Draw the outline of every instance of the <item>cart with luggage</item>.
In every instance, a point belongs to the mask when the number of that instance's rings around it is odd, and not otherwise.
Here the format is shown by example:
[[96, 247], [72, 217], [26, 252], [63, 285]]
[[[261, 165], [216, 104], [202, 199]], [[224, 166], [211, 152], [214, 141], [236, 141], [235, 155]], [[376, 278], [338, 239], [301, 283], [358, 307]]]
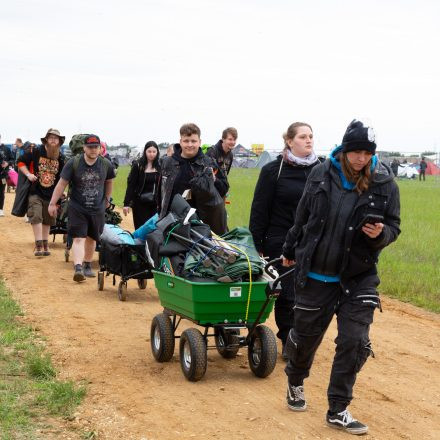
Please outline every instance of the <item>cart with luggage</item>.
[[[179, 338], [179, 355], [182, 372], [189, 381], [198, 381], [204, 376], [207, 366], [207, 350], [214, 349], [224, 358], [234, 358], [242, 347], [247, 347], [250, 370], [258, 377], [264, 378], [271, 374], [276, 365], [277, 353], [276, 339], [271, 329], [263, 324], [272, 311], [275, 298], [279, 295], [281, 279], [289, 275], [289, 271], [280, 276], [274, 271], [272, 266], [280, 261], [278, 259], [267, 263], [264, 269], [265, 275], [255, 281], [223, 283], [219, 282], [201, 282], [183, 278], [165, 272], [153, 271], [155, 283], [161, 304], [164, 308], [163, 312], [155, 316], [151, 324], [150, 340], [153, 356], [159, 362], [169, 362], [174, 355], [175, 341]], [[196, 328], [188, 328], [178, 335], [177, 330], [182, 320], [188, 320], [203, 328], [203, 332]], [[214, 344], [209, 342], [214, 338]]]
[[113, 285], [116, 285], [116, 276], [121, 277], [118, 286], [118, 297], [120, 301], [125, 301], [127, 293], [127, 283], [129, 279], [136, 279], [139, 288], [144, 290], [147, 286], [147, 280], [153, 278], [152, 269], [153, 267], [147, 253], [146, 243], [132, 244], [123, 243], [117, 244], [102, 240], [101, 239], [99, 249], [99, 270], [97, 278], [98, 284], [98, 288], [101, 292], [104, 288], [105, 277], [113, 274]]

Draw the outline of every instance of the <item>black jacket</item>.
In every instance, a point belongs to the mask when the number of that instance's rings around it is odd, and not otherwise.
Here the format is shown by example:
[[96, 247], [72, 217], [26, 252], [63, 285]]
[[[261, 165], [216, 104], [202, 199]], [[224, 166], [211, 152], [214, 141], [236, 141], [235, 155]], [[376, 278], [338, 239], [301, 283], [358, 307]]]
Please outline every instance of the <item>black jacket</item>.
[[309, 166], [293, 166], [284, 161], [280, 170], [282, 158], [280, 154], [277, 159], [265, 165], [261, 170], [255, 189], [251, 210], [249, 227], [257, 250], [265, 255], [281, 255], [282, 247], [287, 233], [294, 222], [297, 207], [303, 193], [307, 178], [315, 165], [319, 164], [319, 162]]
[[8, 147], [3, 144], [0, 144], [0, 165], [4, 162], [8, 162], [8, 166], [4, 168], [0, 166], [0, 177], [1, 179], [5, 179], [7, 177], [9, 168], [14, 166], [14, 160], [13, 155], [11, 151]]
[[[181, 146], [175, 143], [174, 148], [175, 153], [171, 156], [164, 157], [162, 163], [160, 183], [159, 187], [160, 193], [160, 218], [163, 218], [168, 212], [170, 207], [173, 190], [176, 180], [179, 175], [182, 160], [181, 157]], [[198, 153], [190, 162], [191, 175], [194, 176], [204, 172], [206, 168], [211, 167], [216, 174], [216, 178], [214, 184], [220, 196], [224, 197], [229, 188], [226, 177], [215, 161], [202, 153], [200, 148]], [[192, 202], [199, 213], [210, 210], [212, 211], [210, 207], [202, 206], [197, 205], [197, 200]], [[206, 221], [216, 233], [217, 232], [211, 223]]]
[[[372, 182], [368, 190], [360, 195], [349, 213], [342, 245], [343, 249], [339, 272], [340, 280], [346, 294], [356, 287], [365, 276], [377, 274], [376, 264], [381, 250], [394, 241], [400, 233], [400, 204], [399, 191], [389, 167], [379, 161], [374, 171]], [[325, 227], [329, 222], [335, 224], [340, 217], [337, 209], [334, 214], [335, 218], [329, 218], [331, 196], [329, 191], [334, 189], [331, 184], [331, 160], [326, 162], [314, 168], [307, 181], [306, 188], [298, 206], [294, 226], [289, 230], [283, 249], [283, 255], [289, 259], [295, 259], [297, 264], [296, 281], [301, 286], [305, 285], [307, 275], [311, 270], [312, 263], [316, 249], [322, 240], [330, 237], [323, 237], [324, 232], [330, 229]], [[375, 239], [371, 239], [363, 233], [361, 229], [357, 227], [366, 214], [378, 214], [384, 216], [384, 227], [382, 233]]]
[[207, 150], [206, 154], [215, 160], [220, 168], [221, 168], [226, 176], [229, 174], [232, 165], [233, 159], [233, 155], [232, 151], [225, 153], [222, 146], [223, 141], [219, 139], [218, 143], [212, 146]]
[[[127, 187], [124, 200], [124, 206], [131, 206], [139, 197], [144, 187], [145, 183], [146, 174], [144, 168], [140, 165], [139, 160], [133, 160], [130, 172], [127, 178]], [[158, 191], [160, 175], [160, 169], [156, 169], [159, 173], [157, 178], [155, 191], [156, 197], [156, 204], [160, 203], [159, 202], [159, 191]]]

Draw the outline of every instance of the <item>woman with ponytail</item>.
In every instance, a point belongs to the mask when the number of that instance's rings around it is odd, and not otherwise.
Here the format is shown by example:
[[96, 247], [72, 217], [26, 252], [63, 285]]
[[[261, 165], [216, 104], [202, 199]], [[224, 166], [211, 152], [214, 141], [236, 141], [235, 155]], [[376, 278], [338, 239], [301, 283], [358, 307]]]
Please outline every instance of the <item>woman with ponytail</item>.
[[[262, 169], [255, 189], [250, 216], [250, 228], [256, 248], [261, 255], [267, 257], [271, 260], [280, 257], [287, 232], [294, 222], [297, 206], [302, 195], [307, 178], [313, 167], [319, 163], [313, 149], [314, 144], [313, 131], [309, 124], [301, 122], [295, 122], [290, 125], [283, 136], [285, 145], [282, 154], [275, 160], [265, 165]], [[275, 318], [278, 329], [277, 337], [281, 340], [283, 349], [293, 322], [293, 307], [294, 295], [292, 278], [287, 278], [282, 281], [282, 290], [275, 304]], [[283, 273], [286, 269], [279, 265], [278, 271]]]
[[365, 434], [368, 430], [367, 426], [353, 418], [347, 408], [351, 401], [353, 388], [357, 375], [369, 356], [373, 354], [369, 333], [375, 309], [381, 307], [377, 288], [379, 281], [376, 264], [381, 250], [396, 240], [400, 232], [400, 209], [399, 192], [391, 169], [377, 159], [375, 137], [373, 129], [354, 119], [346, 130], [341, 146], [335, 148], [326, 162], [314, 168], [308, 179], [303, 196], [298, 206], [294, 227], [289, 230], [283, 249], [283, 264], [287, 267], [296, 264], [295, 277], [295, 304], [294, 325], [287, 339], [285, 352], [289, 360], [285, 370], [288, 377], [287, 402], [289, 408], [294, 411], [304, 411], [307, 407], [303, 384], [309, 373], [316, 352], [333, 317], [336, 313], [338, 334], [335, 340], [336, 348], [327, 394], [329, 406], [326, 417], [328, 425], [355, 434]]

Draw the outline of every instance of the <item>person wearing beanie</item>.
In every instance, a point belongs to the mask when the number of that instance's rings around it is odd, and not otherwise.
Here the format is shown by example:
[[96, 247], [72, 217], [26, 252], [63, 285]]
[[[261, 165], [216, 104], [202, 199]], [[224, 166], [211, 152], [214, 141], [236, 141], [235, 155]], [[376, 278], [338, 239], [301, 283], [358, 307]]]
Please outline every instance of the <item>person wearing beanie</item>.
[[336, 147], [325, 162], [313, 168], [298, 206], [294, 225], [288, 232], [283, 248], [283, 265], [288, 266], [296, 265], [295, 276], [295, 303], [294, 325], [288, 336], [285, 350], [288, 360], [285, 370], [288, 377], [287, 402], [289, 408], [294, 411], [304, 411], [307, 406], [304, 391], [304, 381], [309, 375], [315, 354], [334, 315], [337, 316], [338, 334], [335, 340], [336, 348], [327, 394], [329, 406], [325, 420], [329, 426], [354, 434], [365, 434], [368, 430], [368, 426], [353, 418], [348, 409], [357, 375], [373, 351], [369, 335], [375, 309], [381, 307], [377, 288], [379, 281], [376, 264], [381, 250], [396, 240], [400, 232], [400, 206], [399, 191], [389, 167], [378, 160], [375, 154], [376, 146], [374, 130], [359, 120], [353, 120], [347, 128], [340, 146]]
[[[252, 234], [255, 246], [261, 256], [266, 256], [270, 261], [279, 257], [282, 252], [282, 247], [287, 233], [294, 221], [297, 207], [303, 193], [307, 178], [314, 166], [320, 163], [313, 149], [314, 143], [313, 130], [309, 124], [302, 122], [293, 122], [288, 128], [284, 136], [284, 148], [282, 154], [275, 160], [265, 165], [261, 170], [255, 189], [251, 208], [249, 228]], [[281, 341], [283, 350], [293, 322], [294, 291], [293, 290], [293, 275], [283, 278], [281, 284], [281, 291], [274, 305], [275, 320], [278, 328], [277, 336]], [[287, 270], [280, 265], [276, 267], [280, 274]]]

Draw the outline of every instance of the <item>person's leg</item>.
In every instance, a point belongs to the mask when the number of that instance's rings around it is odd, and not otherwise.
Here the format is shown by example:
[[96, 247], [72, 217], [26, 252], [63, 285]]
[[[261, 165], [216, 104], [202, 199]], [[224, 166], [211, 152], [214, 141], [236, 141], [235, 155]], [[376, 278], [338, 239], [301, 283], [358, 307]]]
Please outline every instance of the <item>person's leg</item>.
[[341, 291], [339, 283], [323, 283], [312, 279], [308, 279], [305, 287], [299, 288], [296, 284], [294, 315], [294, 326], [290, 331], [286, 342], [285, 353], [289, 359], [285, 371], [288, 377], [288, 387], [287, 402], [290, 409], [302, 412], [306, 407], [305, 399], [303, 393], [303, 380], [308, 377], [316, 352], [332, 319]]
[[371, 288], [358, 291], [351, 297], [344, 297], [339, 306], [337, 312], [338, 334], [335, 340], [336, 348], [328, 389], [329, 410], [326, 417], [329, 425], [356, 434], [362, 434], [368, 431], [367, 426], [353, 418], [347, 408], [353, 397], [353, 389], [357, 375], [367, 360], [369, 356], [373, 354], [369, 337], [369, 331], [373, 318], [375, 308], [380, 306], [380, 301], [375, 288], [377, 284], [373, 279]]
[[72, 244], [71, 248], [74, 267], [74, 274], [73, 279], [77, 282], [85, 281], [85, 277], [83, 273], [82, 265], [84, 260], [86, 235], [87, 237], [88, 222], [85, 215], [77, 210], [69, 204], [68, 209], [68, 235], [72, 240]]
[[94, 253], [96, 248], [96, 244], [100, 237], [104, 228], [105, 220], [105, 213], [100, 213], [93, 215], [87, 216], [88, 224], [88, 229], [87, 236], [85, 244], [85, 253], [83, 265], [83, 272], [86, 277], [96, 277], [96, 273], [92, 271], [91, 265]]
[[4, 212], [3, 210], [4, 206], [5, 194], [5, 183], [4, 185], [1, 179], [0, 180], [0, 216], [4, 216]]
[[85, 248], [86, 238], [80, 237], [74, 237], [73, 240], [71, 249], [72, 251], [73, 262], [75, 266], [80, 265], [82, 266], [84, 260], [85, 254]]
[[42, 226], [43, 220], [41, 199], [36, 195], [30, 195], [28, 201], [28, 212], [29, 221], [31, 224], [34, 236], [35, 241], [34, 256], [43, 256], [43, 231]]
[[48, 242], [50, 231], [51, 226], [55, 225], [56, 221], [55, 217], [50, 216], [48, 211], [49, 201], [45, 200], [42, 200], [42, 214], [43, 220], [42, 229], [43, 251], [43, 256], [49, 256], [50, 252]]

